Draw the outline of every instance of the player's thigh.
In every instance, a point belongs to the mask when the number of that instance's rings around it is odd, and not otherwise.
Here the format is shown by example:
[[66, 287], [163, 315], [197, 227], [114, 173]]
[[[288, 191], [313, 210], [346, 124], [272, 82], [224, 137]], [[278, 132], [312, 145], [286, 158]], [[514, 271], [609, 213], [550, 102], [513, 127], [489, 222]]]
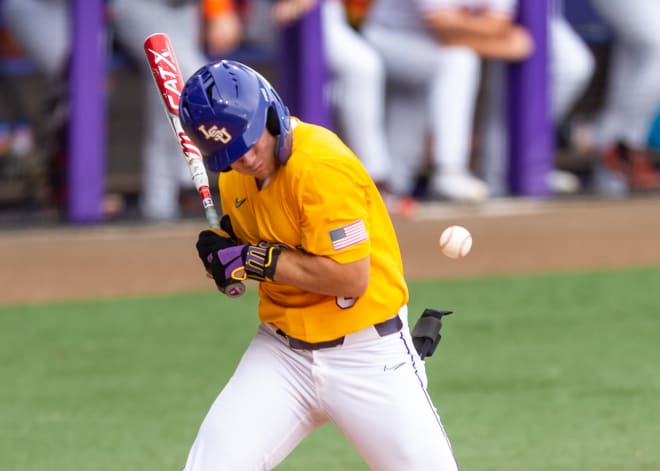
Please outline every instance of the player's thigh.
[[323, 35], [326, 61], [333, 76], [341, 78], [346, 77], [361, 81], [364, 89], [364, 83], [371, 84], [376, 81], [380, 83], [384, 80], [384, 67], [380, 56], [376, 49], [360, 34], [352, 28], [347, 23], [343, 6], [338, 2], [323, 2]]
[[552, 75], [553, 80], [568, 82], [569, 86], [575, 84], [579, 87], [590, 79], [594, 68], [594, 58], [587, 45], [565, 19], [561, 18], [553, 18], [549, 24], [550, 32], [551, 59]]
[[607, 22], [614, 30], [618, 37], [628, 42], [646, 47], [660, 47], [660, 31], [656, 25], [660, 16], [660, 3], [656, 0], [636, 0], [632, 2], [605, 0], [592, 0], [595, 9]]
[[113, 27], [117, 40], [126, 51], [140, 64], [145, 64], [143, 48], [143, 43], [147, 36], [156, 33], [165, 33], [170, 37], [184, 80], [191, 75], [206, 62], [200, 39], [200, 20], [198, 7], [193, 3], [174, 8], [166, 2], [156, 2], [141, 0], [112, 0], [113, 14]]
[[5, 25], [40, 71], [52, 77], [63, 71], [70, 51], [70, 15], [68, 2], [64, 0], [46, 2], [34, 0], [3, 0], [0, 4], [0, 12], [5, 21]]
[[308, 434], [323, 423], [324, 419], [312, 413], [314, 397], [305, 365], [271, 332], [262, 326], [245, 353], [232, 377], [212, 405], [200, 428], [186, 465], [185, 471], [255, 469], [272, 469]]
[[380, 471], [389, 470], [396, 471], [412, 469], [456, 470], [456, 465], [449, 442], [434, 406], [426, 390], [426, 377], [424, 366], [415, 351], [408, 330], [404, 329], [403, 333], [387, 336], [374, 345], [351, 352], [345, 351], [351, 358], [345, 362], [346, 367], [331, 381], [324, 397], [330, 418], [354, 445], [372, 469]]
[[437, 72], [438, 66], [437, 59], [442, 50], [438, 43], [426, 34], [417, 32], [399, 31], [373, 26], [369, 26], [363, 31], [363, 35], [378, 51], [384, 63], [388, 78], [397, 82], [411, 85], [424, 86]]

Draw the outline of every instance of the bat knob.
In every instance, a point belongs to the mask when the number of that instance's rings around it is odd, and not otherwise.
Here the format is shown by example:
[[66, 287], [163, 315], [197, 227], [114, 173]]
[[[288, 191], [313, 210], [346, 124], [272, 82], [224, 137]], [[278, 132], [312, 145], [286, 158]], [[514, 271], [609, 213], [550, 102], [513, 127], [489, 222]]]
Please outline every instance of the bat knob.
[[234, 282], [229, 284], [224, 288], [224, 292], [227, 296], [231, 298], [235, 298], [239, 297], [243, 295], [245, 291], [245, 285], [241, 282]]

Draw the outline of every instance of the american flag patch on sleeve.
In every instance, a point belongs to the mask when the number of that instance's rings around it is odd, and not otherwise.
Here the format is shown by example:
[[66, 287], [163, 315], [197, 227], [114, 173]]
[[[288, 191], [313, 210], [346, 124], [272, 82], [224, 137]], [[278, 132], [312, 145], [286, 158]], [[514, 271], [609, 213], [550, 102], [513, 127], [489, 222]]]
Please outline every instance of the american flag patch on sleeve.
[[360, 220], [333, 230], [329, 232], [330, 238], [332, 242], [333, 248], [335, 251], [343, 249], [367, 240], [367, 234], [364, 221], [360, 219]]

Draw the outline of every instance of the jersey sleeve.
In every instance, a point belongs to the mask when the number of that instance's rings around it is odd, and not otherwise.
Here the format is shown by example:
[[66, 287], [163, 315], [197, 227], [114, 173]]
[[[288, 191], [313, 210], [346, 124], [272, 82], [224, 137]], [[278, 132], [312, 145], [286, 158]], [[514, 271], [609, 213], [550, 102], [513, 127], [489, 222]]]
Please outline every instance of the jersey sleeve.
[[359, 166], [350, 164], [350, 159], [344, 159], [350, 165], [337, 165], [330, 160], [319, 162], [307, 172], [301, 183], [301, 238], [303, 249], [312, 254], [327, 256], [340, 263], [348, 263], [368, 257], [370, 251], [368, 209], [368, 201], [366, 187], [368, 183], [363, 172]]

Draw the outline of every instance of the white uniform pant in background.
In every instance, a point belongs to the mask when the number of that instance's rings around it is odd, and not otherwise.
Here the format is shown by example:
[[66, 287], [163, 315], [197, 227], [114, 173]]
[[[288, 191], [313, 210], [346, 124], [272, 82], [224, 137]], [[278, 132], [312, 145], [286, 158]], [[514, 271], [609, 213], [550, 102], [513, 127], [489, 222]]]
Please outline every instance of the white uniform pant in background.
[[143, 215], [149, 219], [158, 220], [166, 220], [175, 219], [179, 214], [179, 188], [193, 188], [191, 176], [163, 110], [163, 105], [144, 57], [143, 43], [148, 35], [158, 32], [167, 34], [170, 38], [181, 69], [184, 81], [207, 61], [203, 51], [200, 35], [200, 24], [201, 20], [198, 2], [192, 2], [176, 7], [170, 6], [166, 0], [111, 0], [116, 40], [125, 48], [135, 62], [140, 66], [145, 88], [145, 131], [143, 147], [142, 194], [141, 204]]
[[614, 31], [614, 41], [609, 76], [609, 84], [599, 134], [600, 143], [606, 146], [617, 140], [622, 140], [629, 146], [640, 149], [646, 147], [649, 129], [660, 105], [660, 30], [657, 25], [660, 18], [660, 0], [592, 0], [593, 6]]
[[324, 0], [322, 6], [322, 21], [325, 55], [331, 77], [329, 95], [338, 125], [338, 132], [361, 161], [372, 178], [376, 183], [385, 182], [390, 176], [391, 172], [390, 159], [385, 132], [385, 70], [378, 52], [357, 32], [347, 22], [344, 4], [337, 0]]
[[3, 19], [5, 24], [21, 45], [40, 72], [44, 73], [51, 79], [63, 72], [69, 56], [71, 38], [70, 29], [70, 0], [2, 0], [0, 4]]
[[394, 191], [400, 194], [411, 194], [423, 155], [424, 132], [429, 129], [433, 142], [433, 162], [437, 171], [449, 174], [469, 172], [473, 122], [480, 77], [480, 58], [472, 50], [461, 47], [445, 47], [426, 33], [394, 30], [367, 23], [362, 34], [373, 44], [383, 57], [388, 78], [387, 133], [390, 142], [393, 167], [391, 184]]
[[563, 16], [552, 16], [549, 21], [549, 51], [551, 79], [550, 85], [551, 101], [550, 99], [553, 122], [557, 123], [564, 119], [584, 91], [592, 76], [595, 68], [595, 59], [584, 41], [571, 26]]
[[[508, 196], [510, 192], [508, 181], [509, 162], [508, 129], [507, 103], [508, 99], [508, 64], [501, 61], [487, 61], [484, 87], [482, 114], [479, 130], [479, 140], [480, 144], [479, 163], [480, 173], [490, 187], [492, 196]], [[550, 18], [548, 27], [550, 80], [549, 87], [551, 114], [554, 126], [558, 124], [571, 110], [586, 88], [595, 68], [595, 62], [593, 56], [585, 43], [562, 16], [554, 15]]]
[[381, 471], [423, 470], [454, 471], [457, 467], [450, 445], [435, 409], [426, 391], [427, 382], [424, 365], [414, 349], [407, 323], [407, 315], [405, 306], [400, 314], [403, 321], [403, 330], [381, 337], [373, 326], [346, 336], [343, 345], [313, 351], [292, 349], [285, 338], [270, 325], [261, 325], [231, 378], [210, 409], [201, 426], [186, 463], [185, 471], [202, 471], [269, 470], [277, 465], [309, 434], [325, 423], [332, 422], [355, 447], [371, 469]]

